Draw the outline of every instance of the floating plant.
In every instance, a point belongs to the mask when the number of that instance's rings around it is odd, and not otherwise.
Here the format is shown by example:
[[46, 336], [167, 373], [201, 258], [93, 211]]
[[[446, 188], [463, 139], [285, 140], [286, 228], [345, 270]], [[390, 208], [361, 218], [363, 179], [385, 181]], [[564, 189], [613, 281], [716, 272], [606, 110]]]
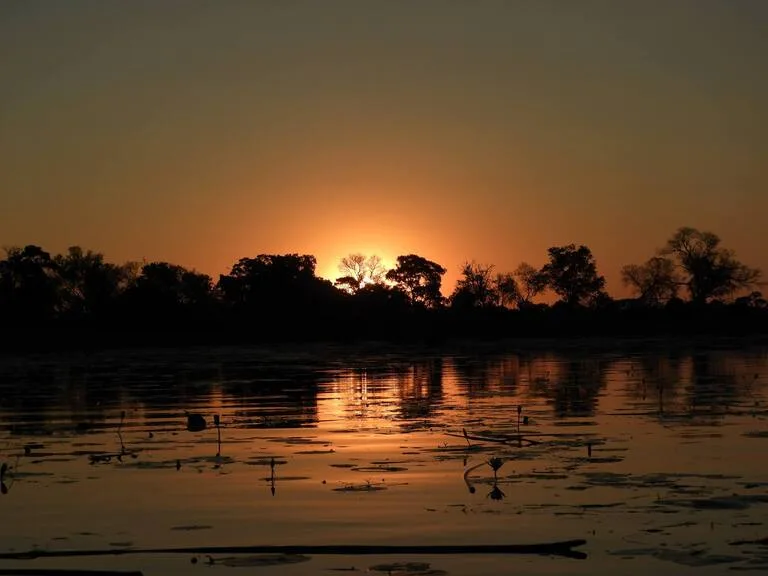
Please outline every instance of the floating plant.
[[485, 496], [493, 500], [499, 501], [506, 497], [506, 494], [499, 488], [498, 483], [494, 481], [491, 491]]
[[276, 469], [276, 463], [274, 457], [272, 457], [270, 463], [270, 490], [273, 497], [276, 492], [276, 488], [275, 483], [276, 479], [275, 475]]
[[4, 495], [8, 493], [9, 489], [5, 482], [6, 475], [8, 471], [9, 467], [8, 467], [7, 463], [3, 463], [0, 467], [0, 492]]
[[501, 458], [497, 457], [493, 457], [486, 463], [492, 468], [494, 475], [494, 479], [497, 479], [497, 474], [499, 469], [503, 466], [504, 462]]
[[193, 413], [185, 412], [187, 420], [187, 430], [191, 432], [198, 432], [203, 431], [207, 428], [207, 424], [205, 418], [202, 414], [198, 413]]

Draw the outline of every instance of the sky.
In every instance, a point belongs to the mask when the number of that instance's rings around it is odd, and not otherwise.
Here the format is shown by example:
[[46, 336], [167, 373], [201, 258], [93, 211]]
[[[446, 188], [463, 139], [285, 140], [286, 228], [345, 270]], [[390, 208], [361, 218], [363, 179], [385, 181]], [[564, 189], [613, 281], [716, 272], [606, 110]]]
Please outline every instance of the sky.
[[472, 0], [130, 0], [5, 0], [0, 3], [0, 246], [35, 244], [55, 253], [75, 244], [104, 253], [109, 261], [167, 260], [218, 277], [242, 257], [291, 252], [315, 254], [320, 275], [335, 279], [339, 258], [353, 252], [375, 253], [391, 264], [398, 254], [416, 253], [447, 267], [443, 292], [450, 292], [463, 261], [494, 264], [498, 272], [513, 270], [521, 261], [543, 265], [548, 247], [572, 243], [589, 245], [613, 295], [625, 295], [618, 272], [623, 264], [644, 262], [681, 225], [713, 231], [745, 262], [768, 271], [768, 79], [768, 3], [763, 0]]

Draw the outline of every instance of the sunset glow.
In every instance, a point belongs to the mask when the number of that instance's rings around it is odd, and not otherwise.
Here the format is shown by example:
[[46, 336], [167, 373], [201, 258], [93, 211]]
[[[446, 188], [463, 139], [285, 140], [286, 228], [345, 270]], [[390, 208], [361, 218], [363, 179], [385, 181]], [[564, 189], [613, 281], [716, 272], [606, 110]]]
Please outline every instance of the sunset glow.
[[761, 71], [768, 40], [759, 25], [768, 15], [763, 2], [586, 3], [492, 3], [482, 6], [426, 0], [415, 5], [389, 2], [291, 2], [291, 10], [274, 3], [231, 3], [221, 11], [199, 2], [180, 7], [97, 4], [76, 0], [65, 5], [5, 4], [0, 8], [0, 52], [3, 56], [0, 213], [1, 245], [39, 244], [54, 253], [76, 244], [103, 252], [110, 260], [167, 260], [218, 277], [240, 258], [263, 253], [308, 253], [317, 256], [319, 274], [334, 280], [338, 258], [355, 251], [378, 254], [391, 264], [399, 254], [418, 253], [447, 267], [443, 291], [451, 292], [463, 261], [475, 259], [507, 272], [523, 261], [542, 266], [548, 247], [572, 242], [590, 246], [612, 294], [627, 294], [618, 277], [621, 266], [650, 257], [678, 226], [689, 225], [718, 232], [746, 263], [768, 270], [764, 247], [768, 242], [761, 215], [768, 212], [763, 136], [768, 81]]

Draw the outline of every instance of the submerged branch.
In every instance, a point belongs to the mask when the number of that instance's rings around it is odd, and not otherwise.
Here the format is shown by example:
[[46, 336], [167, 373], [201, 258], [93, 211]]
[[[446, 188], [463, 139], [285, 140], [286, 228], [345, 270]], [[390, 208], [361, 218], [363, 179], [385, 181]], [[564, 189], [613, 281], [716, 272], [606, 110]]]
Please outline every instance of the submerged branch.
[[531, 445], [539, 444], [541, 443], [522, 435], [512, 435], [500, 437], [494, 437], [480, 436], [468, 434], [445, 433], [445, 435], [454, 437], [463, 438], [470, 440], [475, 440], [481, 442], [486, 442], [506, 444], [512, 442], [525, 442]]

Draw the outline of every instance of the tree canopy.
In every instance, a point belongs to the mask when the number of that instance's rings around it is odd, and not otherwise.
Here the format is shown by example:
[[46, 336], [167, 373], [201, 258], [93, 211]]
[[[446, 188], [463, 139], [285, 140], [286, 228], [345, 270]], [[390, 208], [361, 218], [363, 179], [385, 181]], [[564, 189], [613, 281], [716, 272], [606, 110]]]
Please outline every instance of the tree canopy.
[[336, 285], [354, 294], [369, 284], [380, 284], [382, 281], [386, 272], [380, 257], [376, 255], [367, 256], [360, 253], [354, 253], [342, 258], [337, 267], [342, 274], [342, 276], [336, 279]]
[[732, 296], [737, 291], [747, 289], [755, 285], [761, 276], [761, 272], [744, 264], [737, 259], [734, 252], [721, 246], [721, 240], [716, 234], [690, 227], [681, 227], [673, 235], [660, 252], [675, 259], [683, 277], [682, 281], [687, 288], [692, 302], [703, 303], [713, 299]]
[[451, 297], [452, 306], [459, 308], [486, 308], [498, 305], [498, 294], [495, 289], [492, 273], [494, 265], [482, 265], [473, 261], [463, 263], [461, 270], [461, 276]]
[[677, 296], [679, 286], [681, 282], [678, 276], [674, 262], [665, 257], [655, 256], [640, 265], [625, 265], [621, 270], [622, 281], [627, 286], [631, 287], [643, 303], [652, 306], [661, 306]]
[[597, 301], [603, 293], [605, 285], [605, 278], [598, 274], [595, 260], [590, 249], [584, 245], [578, 246], [571, 244], [566, 246], [554, 247], [548, 249], [549, 261], [543, 268], [541, 272], [549, 287], [568, 305], [589, 305]]
[[435, 308], [441, 306], [443, 302], [441, 291], [442, 277], [447, 270], [435, 262], [414, 254], [408, 255], [398, 256], [396, 267], [386, 273], [385, 279], [395, 284], [407, 295], [411, 303], [423, 305], [428, 308]]

